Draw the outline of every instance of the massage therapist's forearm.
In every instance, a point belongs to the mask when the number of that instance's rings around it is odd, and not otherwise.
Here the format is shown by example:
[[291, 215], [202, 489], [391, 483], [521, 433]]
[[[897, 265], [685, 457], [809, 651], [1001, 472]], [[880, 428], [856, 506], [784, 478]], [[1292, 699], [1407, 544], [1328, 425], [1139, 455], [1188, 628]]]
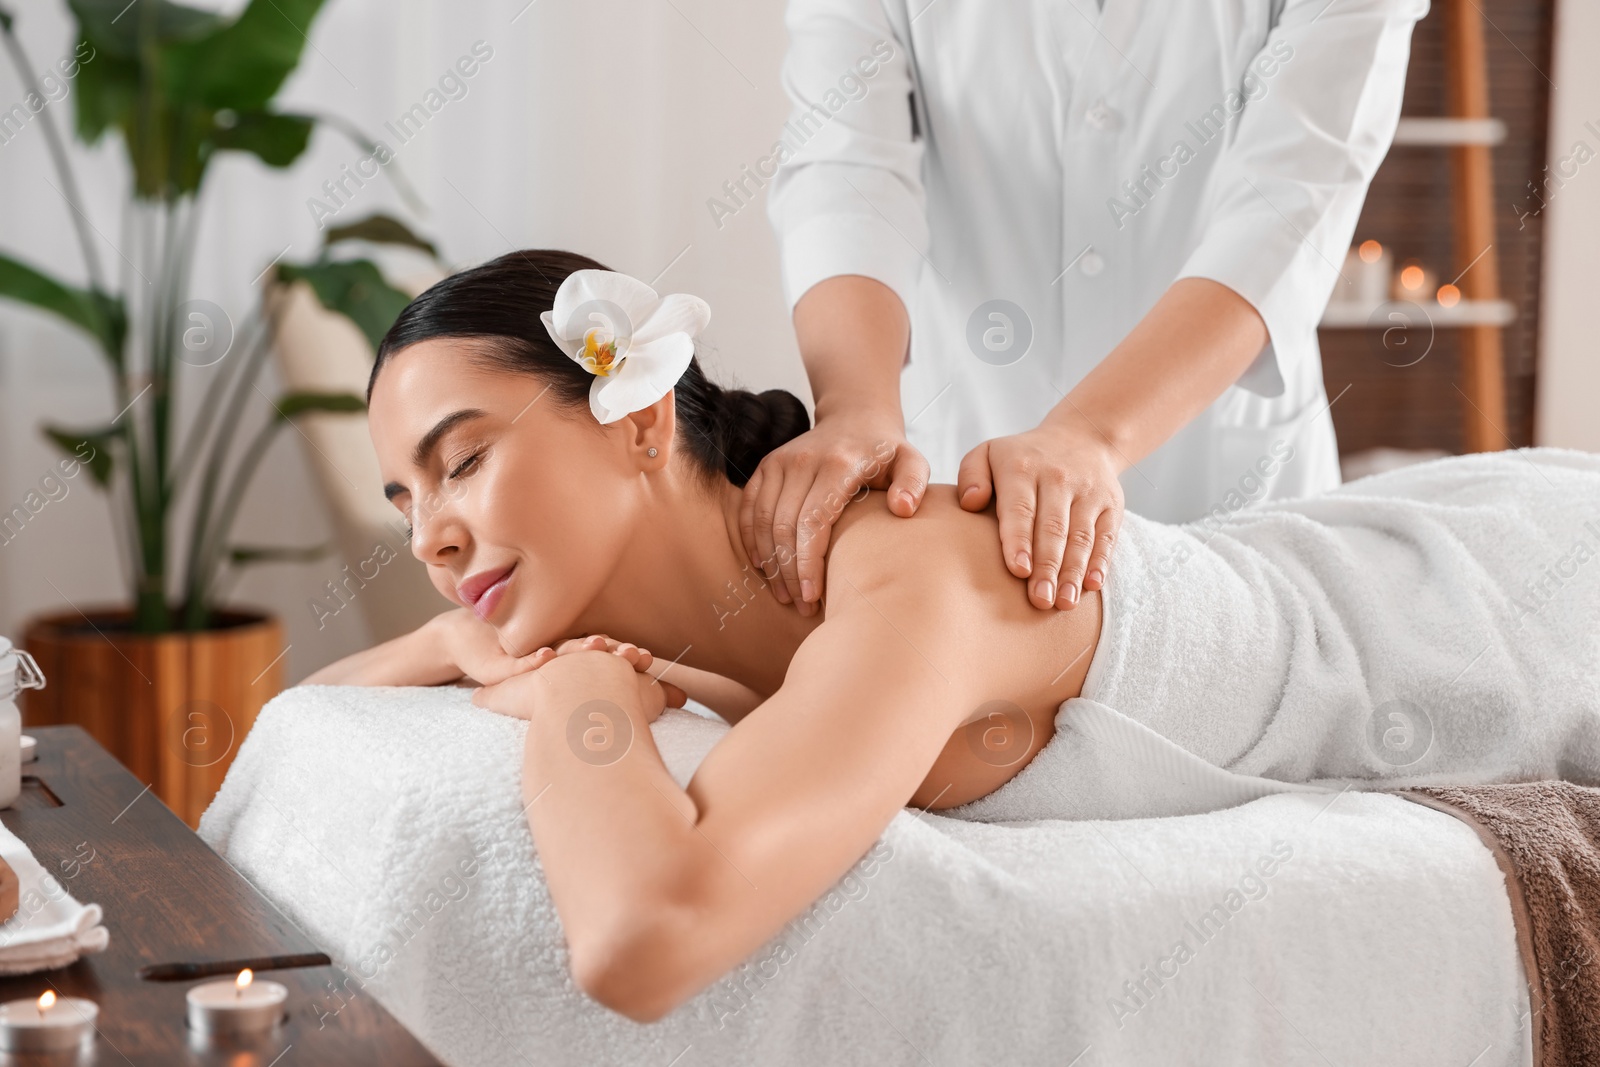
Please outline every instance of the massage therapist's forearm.
[[812, 386], [817, 422], [841, 412], [864, 412], [903, 420], [900, 404], [900, 378], [909, 342], [909, 320], [905, 307], [892, 289], [873, 279], [857, 275], [841, 275], [825, 279], [808, 289], [794, 307], [793, 320], [800, 352]]
[[1050, 412], [1045, 421], [1087, 430], [1111, 444], [1126, 465], [1135, 463], [1156, 449], [1218, 397], [1243, 374], [1270, 339], [1265, 324], [1253, 306], [1228, 287], [1208, 279], [1190, 277], [1177, 280], [1125, 338]]
[[828, 277], [806, 289], [794, 307], [793, 324], [814, 397], [814, 426], [768, 452], [744, 486], [740, 509], [740, 537], [752, 565], [769, 579], [771, 594], [806, 617], [819, 612], [829, 538], [842, 501], [851, 498], [864, 486], [888, 490], [891, 510], [902, 517], [916, 513], [930, 474], [925, 457], [908, 442], [900, 397], [900, 376], [908, 354], [910, 326], [906, 308], [893, 288], [860, 274]]

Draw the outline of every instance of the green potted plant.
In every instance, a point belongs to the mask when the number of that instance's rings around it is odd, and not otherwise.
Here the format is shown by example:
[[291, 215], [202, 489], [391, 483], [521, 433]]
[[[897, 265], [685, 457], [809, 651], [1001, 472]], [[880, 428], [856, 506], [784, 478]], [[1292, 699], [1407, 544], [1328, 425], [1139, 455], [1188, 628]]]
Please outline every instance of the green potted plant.
[[[287, 168], [303, 153], [320, 118], [275, 109], [273, 99], [297, 64], [322, 0], [253, 0], [233, 19], [163, 0], [68, 0], [80, 36], [74, 64], [75, 133], [89, 145], [114, 132], [126, 150], [131, 177], [122, 275], [134, 281], [114, 288], [98, 255], [62, 139], [14, 27], [14, 12], [0, 0], [0, 35], [29, 93], [27, 108], [42, 130], [85, 262], [86, 284], [70, 284], [0, 252], [0, 295], [56, 315], [89, 334], [105, 359], [118, 412], [105, 424], [89, 427], [44, 426], [44, 432], [112, 496], [112, 513], [129, 567], [128, 602], [122, 606], [50, 613], [31, 622], [23, 639], [50, 681], [26, 706], [30, 723], [78, 722], [194, 824], [261, 706], [281, 688], [282, 625], [266, 611], [222, 607], [226, 584], [246, 565], [314, 558], [329, 546], [264, 546], [234, 542], [233, 529], [247, 486], [279, 430], [306, 412], [357, 412], [365, 406], [356, 395], [296, 393], [266, 399], [256, 382], [273, 340], [273, 317], [260, 303], [234, 339], [226, 313], [189, 295], [200, 198], [212, 160], [222, 152], [247, 152], [273, 168]], [[329, 308], [348, 314], [375, 343], [407, 300], [367, 259], [333, 259], [328, 249], [355, 239], [431, 247], [393, 219], [380, 216], [330, 231], [314, 262], [275, 267], [278, 282], [305, 280]], [[267, 402], [274, 408], [264, 427], [240, 446], [237, 432], [249, 405]], [[195, 417], [181, 435], [175, 414], [180, 388], [201, 398]], [[369, 151], [376, 147], [343, 124], [332, 123]], [[181, 558], [175, 551], [180, 518], [188, 523]]]

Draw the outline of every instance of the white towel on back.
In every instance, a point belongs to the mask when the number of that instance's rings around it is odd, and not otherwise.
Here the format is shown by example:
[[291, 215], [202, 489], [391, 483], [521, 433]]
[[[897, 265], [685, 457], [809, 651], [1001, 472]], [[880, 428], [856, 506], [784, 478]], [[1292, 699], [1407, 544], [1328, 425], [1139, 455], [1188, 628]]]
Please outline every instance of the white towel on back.
[[[1334, 788], [1479, 783], [1560, 777], [1600, 784], [1600, 455], [1553, 448], [1442, 459], [1360, 479], [1324, 496], [1259, 505], [1217, 520], [1170, 527], [1128, 515], [1105, 595], [1103, 632], [1080, 698], [1064, 702], [1056, 718], [1057, 734], [1010, 783], [950, 815], [987, 821], [1051, 817], [1094, 818], [1191, 813], [1302, 782]], [[1206, 765], [1235, 773], [1220, 779]]]

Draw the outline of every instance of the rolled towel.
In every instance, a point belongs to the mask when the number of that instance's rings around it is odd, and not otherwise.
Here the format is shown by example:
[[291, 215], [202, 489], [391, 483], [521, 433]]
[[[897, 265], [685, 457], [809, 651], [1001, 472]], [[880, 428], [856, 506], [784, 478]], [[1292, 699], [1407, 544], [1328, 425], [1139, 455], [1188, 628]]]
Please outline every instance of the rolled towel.
[[0, 974], [12, 975], [32, 973], [69, 965], [81, 956], [103, 951], [110, 941], [107, 929], [101, 923], [103, 912], [98, 903], [83, 904], [73, 897], [59, 880], [45, 870], [22, 841], [0, 823], [0, 858], [9, 864], [19, 879], [19, 906], [16, 914], [0, 925]]

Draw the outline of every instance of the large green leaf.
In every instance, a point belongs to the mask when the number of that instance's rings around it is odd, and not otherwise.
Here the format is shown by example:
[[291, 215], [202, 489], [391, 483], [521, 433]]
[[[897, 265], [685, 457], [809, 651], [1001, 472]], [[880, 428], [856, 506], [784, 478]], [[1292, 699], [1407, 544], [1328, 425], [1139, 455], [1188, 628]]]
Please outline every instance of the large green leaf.
[[434, 258], [438, 259], [438, 251], [433, 243], [417, 235], [402, 222], [390, 216], [381, 213], [372, 215], [343, 226], [332, 227], [327, 231], [324, 242], [325, 248], [346, 240], [364, 240], [369, 242], [410, 246], [424, 251]]
[[[93, 58], [80, 66], [74, 89], [77, 135], [87, 144], [94, 144], [112, 127], [124, 128], [131, 124], [133, 112], [138, 99], [140, 70], [137, 60], [117, 56], [104, 47], [97, 47]], [[81, 44], [94, 44], [87, 37]]]
[[126, 317], [120, 300], [98, 292], [66, 285], [21, 262], [0, 254], [0, 297], [7, 297], [53, 313], [90, 333], [99, 343], [114, 365], [121, 367], [122, 345], [126, 330]]
[[286, 421], [306, 412], [326, 412], [349, 413], [365, 411], [367, 406], [361, 397], [347, 393], [292, 392], [281, 396], [275, 404], [278, 417]]
[[125, 0], [68, 0], [68, 5], [76, 18], [83, 33], [98, 50], [119, 58], [132, 59], [138, 56], [141, 36], [155, 45], [197, 39], [215, 32], [226, 23], [215, 13], [162, 0], [140, 0], [135, 4]]
[[[92, 479], [102, 488], [108, 488], [113, 469], [112, 442], [121, 437], [123, 432], [120, 427], [108, 427], [100, 429], [81, 431], [46, 425], [43, 429], [45, 436], [54, 442], [69, 455], [84, 462], [89, 468]], [[93, 455], [85, 460], [79, 451], [80, 447], [86, 443], [92, 447]]]
[[287, 167], [304, 152], [316, 121], [304, 116], [257, 111], [234, 114], [227, 112], [219, 113], [219, 118], [226, 116], [231, 120], [226, 124], [219, 122], [212, 139], [217, 149], [248, 151], [272, 167]]
[[313, 21], [324, 0], [252, 0], [235, 21], [199, 39], [176, 43], [166, 50], [168, 92], [175, 98], [214, 109], [230, 108], [240, 112], [260, 110], [272, 99], [299, 61]]
[[92, 144], [113, 126], [122, 132], [133, 168], [136, 194], [149, 200], [197, 192], [213, 152], [232, 149], [251, 152], [271, 166], [287, 166], [304, 152], [314, 122], [307, 117], [272, 113], [267, 106], [301, 58], [308, 29], [324, 0], [253, 0], [233, 22], [165, 0], [121, 0], [69, 0], [79, 20], [83, 43], [96, 51], [81, 67], [77, 89], [76, 117], [79, 137]]
[[405, 293], [389, 285], [375, 265], [369, 260], [320, 261], [304, 265], [280, 264], [277, 269], [278, 279], [286, 284], [302, 279], [309, 284], [325, 307], [348, 317], [360, 328], [376, 351], [383, 337], [410, 299]]

